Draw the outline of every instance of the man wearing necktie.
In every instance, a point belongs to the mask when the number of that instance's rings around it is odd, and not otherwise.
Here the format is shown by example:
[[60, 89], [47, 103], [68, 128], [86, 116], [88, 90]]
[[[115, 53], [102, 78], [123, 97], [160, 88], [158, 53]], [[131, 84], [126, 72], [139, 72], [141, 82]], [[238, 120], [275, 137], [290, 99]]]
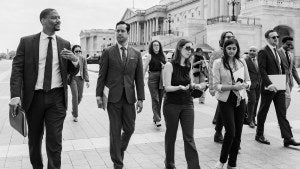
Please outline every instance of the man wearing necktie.
[[260, 96], [261, 77], [258, 66], [257, 57], [257, 48], [253, 46], [249, 48], [249, 53], [247, 57], [245, 59], [248, 69], [251, 81], [251, 83], [250, 90], [247, 90], [248, 100], [247, 107], [247, 111], [248, 115], [247, 122], [248, 122], [250, 127], [253, 128], [254, 128], [256, 124], [255, 120], [257, 109], [258, 103]]
[[74, 75], [78, 73], [78, 59], [70, 50], [71, 46], [69, 42], [56, 35], [55, 32], [60, 30], [60, 17], [55, 9], [47, 8], [40, 13], [40, 19], [43, 29], [40, 33], [21, 38], [17, 51], [12, 64], [12, 71], [10, 80], [11, 102], [8, 104], [16, 110], [17, 106], [20, 106], [25, 110], [28, 124], [28, 140], [30, 159], [33, 169], [43, 169], [43, 164], [41, 148], [42, 140], [45, 127], [46, 133], [46, 150], [48, 158], [47, 169], [61, 169], [62, 135], [63, 125], [66, 114], [68, 96], [67, 91], [67, 74]]
[[283, 142], [285, 147], [292, 145], [296, 146], [300, 146], [300, 143], [295, 141], [293, 138], [293, 136], [289, 122], [286, 117], [285, 90], [277, 90], [276, 88], [267, 75], [272, 75], [283, 74], [285, 70], [282, 66], [282, 62], [278, 54], [276, 49], [278, 44], [279, 37], [276, 31], [272, 30], [268, 30], [265, 34], [266, 42], [267, 40], [267, 45], [262, 49], [258, 53], [258, 59], [259, 69], [261, 76], [262, 80], [261, 89], [261, 101], [260, 106], [257, 117], [257, 127], [255, 139], [257, 141], [264, 144], [271, 144], [264, 136], [264, 126], [271, 102], [273, 101], [275, 108], [278, 121], [281, 133], [281, 135], [284, 140]]
[[[117, 44], [105, 50], [100, 60], [100, 67], [96, 91], [96, 96], [98, 107], [105, 109], [103, 91], [105, 87], [109, 88], [108, 97], [107, 110], [110, 122], [110, 153], [115, 169], [119, 169], [123, 168], [124, 153], [128, 145], [130, 138], [134, 131], [135, 127], [136, 112], [141, 113], [143, 106], [143, 100], [145, 99], [144, 90], [143, 65], [142, 62], [141, 54], [133, 48], [128, 45], [128, 38], [130, 29], [130, 25], [122, 21], [121, 21], [116, 24], [116, 34]], [[136, 95], [137, 97], [136, 110], [134, 106], [136, 100]]]
[[286, 98], [286, 104], [287, 110], [289, 106], [291, 101], [291, 92], [294, 84], [293, 79], [295, 79], [299, 87], [300, 87], [300, 79], [298, 75], [298, 73], [295, 67], [295, 60], [293, 55], [291, 51], [291, 49], [293, 46], [293, 38], [288, 36], [282, 39], [282, 46], [279, 50], [278, 48], [278, 53], [280, 57], [282, 62], [282, 66], [284, 67], [286, 76], [287, 83]]

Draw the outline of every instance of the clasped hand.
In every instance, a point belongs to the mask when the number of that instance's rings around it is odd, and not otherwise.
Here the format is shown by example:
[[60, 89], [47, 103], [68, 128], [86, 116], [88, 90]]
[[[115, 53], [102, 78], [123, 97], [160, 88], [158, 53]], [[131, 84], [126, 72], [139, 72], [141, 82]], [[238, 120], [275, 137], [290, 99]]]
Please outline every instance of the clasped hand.
[[205, 82], [203, 82], [199, 84], [195, 84], [195, 89], [201, 90], [205, 90], [205, 88], [206, 88], [208, 84]]
[[234, 89], [237, 90], [241, 90], [247, 88], [248, 84], [246, 83], [237, 82], [234, 86]]

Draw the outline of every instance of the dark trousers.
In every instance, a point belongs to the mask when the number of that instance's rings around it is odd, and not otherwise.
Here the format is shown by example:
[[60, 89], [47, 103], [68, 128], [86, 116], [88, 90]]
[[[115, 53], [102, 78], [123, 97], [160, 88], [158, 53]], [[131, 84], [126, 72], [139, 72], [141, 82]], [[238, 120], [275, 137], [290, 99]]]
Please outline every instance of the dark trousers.
[[186, 105], [168, 104], [164, 104], [163, 108], [163, 112], [165, 119], [166, 124], [165, 143], [165, 153], [166, 157], [165, 161], [165, 165], [167, 169], [171, 168], [173, 169], [175, 166], [174, 156], [175, 144], [177, 133], [179, 121], [181, 125], [182, 129], [184, 144], [185, 155], [187, 162], [188, 169], [200, 169], [199, 161], [196, 146], [194, 140], [194, 109], [193, 105]]
[[259, 110], [257, 116], [257, 128], [256, 135], [260, 136], [264, 135], [264, 126], [271, 102], [273, 101], [275, 108], [278, 121], [280, 128], [282, 138], [289, 139], [293, 137], [293, 136], [289, 122], [286, 117], [286, 104], [285, 91], [277, 91], [276, 93], [274, 92], [267, 92], [269, 93], [262, 92], [261, 95], [261, 101]]
[[[130, 104], [127, 102], [125, 94], [123, 94], [122, 98], [117, 103], [113, 103], [109, 102], [107, 107], [110, 123], [110, 152], [111, 158], [114, 164], [114, 169], [119, 169], [123, 168], [123, 164], [124, 152], [128, 146], [129, 141], [133, 133], [135, 128], [135, 124], [136, 114], [134, 104]], [[122, 136], [121, 134], [121, 130], [123, 130]]]
[[260, 96], [260, 87], [258, 84], [256, 87], [251, 89], [248, 91], [247, 92], [248, 97], [247, 112], [248, 114], [247, 121], [250, 125], [250, 123], [255, 121], [255, 120], [257, 109], [258, 104]]
[[57, 89], [53, 89], [46, 93], [41, 90], [35, 91], [33, 99], [30, 107], [27, 113], [28, 129], [28, 140], [30, 159], [33, 169], [42, 169], [43, 167], [41, 148], [44, 131], [44, 125], [46, 130], [46, 150], [48, 158], [48, 169], [60, 169], [61, 167], [62, 136], [63, 125], [66, 114], [66, 108], [64, 102], [64, 88], [59, 88]]
[[[222, 146], [220, 158], [220, 162], [225, 163], [226, 163], [227, 159], [228, 159], [228, 163], [231, 167], [235, 167], [236, 165], [237, 158], [238, 152], [240, 146], [242, 130], [245, 113], [245, 101], [244, 99], [240, 101], [240, 105], [236, 107], [237, 103], [237, 98], [233, 92], [231, 92], [227, 101], [228, 102], [225, 102], [219, 101], [219, 106], [222, 111], [220, 114], [222, 118], [224, 124], [225, 132], [224, 138]], [[229, 155], [229, 160], [228, 157]]]
[[149, 72], [148, 82], [148, 86], [150, 93], [152, 102], [153, 120], [154, 122], [158, 122], [161, 121], [161, 107], [163, 95], [163, 91], [161, 83], [161, 72], [159, 71], [155, 72]]
[[79, 76], [76, 76], [72, 77], [72, 80], [70, 86], [71, 91], [72, 95], [72, 114], [74, 117], [78, 117], [78, 106], [80, 103], [82, 99], [83, 90], [84, 86], [84, 80]]
[[220, 133], [222, 132], [223, 124], [222, 118], [220, 114], [220, 107], [218, 102], [216, 109], [214, 119], [216, 120], [215, 131]]

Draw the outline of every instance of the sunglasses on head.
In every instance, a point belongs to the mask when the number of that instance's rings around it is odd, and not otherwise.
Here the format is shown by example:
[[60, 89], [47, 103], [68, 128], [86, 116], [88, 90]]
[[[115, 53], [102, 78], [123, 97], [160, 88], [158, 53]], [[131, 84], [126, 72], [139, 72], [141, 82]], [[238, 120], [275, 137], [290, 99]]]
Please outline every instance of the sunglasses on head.
[[81, 50], [78, 50], [74, 51], [74, 53], [82, 53], [82, 51]]
[[193, 48], [191, 46], [187, 46], [186, 45], [185, 50], [189, 51], [193, 51]]
[[225, 38], [229, 39], [234, 38], [234, 36], [225, 36]]
[[256, 50], [250, 50], [250, 52], [256, 52]]
[[269, 38], [276, 39], [277, 38], [278, 40], [279, 36], [273, 36]]

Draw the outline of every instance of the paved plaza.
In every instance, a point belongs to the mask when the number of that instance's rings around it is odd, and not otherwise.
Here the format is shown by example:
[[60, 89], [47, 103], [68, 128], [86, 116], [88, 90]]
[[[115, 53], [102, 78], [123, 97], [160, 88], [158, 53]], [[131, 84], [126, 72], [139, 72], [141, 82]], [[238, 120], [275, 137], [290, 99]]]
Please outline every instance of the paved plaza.
[[[72, 116], [70, 111], [71, 105], [69, 107], [65, 121], [63, 134], [62, 169], [112, 169], [113, 165], [110, 158], [109, 151], [109, 122], [107, 112], [97, 108], [95, 96], [95, 89], [97, 77], [97, 73], [98, 65], [88, 65], [90, 72], [90, 88], [85, 88], [82, 101], [79, 107], [79, 121], [76, 123], [72, 121]], [[267, 118], [265, 129], [265, 136], [271, 141], [271, 145], [264, 145], [257, 143], [254, 139], [256, 130], [244, 125], [242, 138], [241, 149], [238, 158], [238, 165], [240, 169], [300, 169], [300, 147], [293, 147], [285, 148], [282, 141], [276, 116], [273, 104]], [[143, 111], [137, 115], [135, 132], [132, 137], [124, 158], [125, 169], [164, 169], [164, 139], [165, 127], [164, 122], [160, 129], [154, 127], [152, 120], [151, 101], [149, 91], [146, 84], [145, 88], [146, 94], [146, 98]], [[1, 60], [0, 63], [0, 163], [0, 169], [31, 169], [28, 153], [27, 138], [24, 138], [10, 127], [8, 116], [8, 102], [10, 98], [9, 85], [9, 80], [11, 71], [11, 61]], [[205, 104], [199, 104], [196, 99], [194, 100], [195, 110], [195, 128], [194, 132], [196, 144], [198, 151], [201, 168], [206, 169], [211, 169], [219, 158], [221, 144], [213, 143], [214, 127], [211, 123], [215, 110], [217, 101], [212, 97], [207, 92], [207, 96]], [[299, 88], [294, 88], [292, 92], [292, 101], [287, 115], [292, 127], [295, 139], [300, 141], [300, 95]], [[180, 127], [179, 126], [176, 145], [175, 160], [177, 169], [187, 169], [186, 164], [182, 136]], [[44, 166], [47, 162], [47, 158], [45, 152], [45, 146], [43, 145]]]

